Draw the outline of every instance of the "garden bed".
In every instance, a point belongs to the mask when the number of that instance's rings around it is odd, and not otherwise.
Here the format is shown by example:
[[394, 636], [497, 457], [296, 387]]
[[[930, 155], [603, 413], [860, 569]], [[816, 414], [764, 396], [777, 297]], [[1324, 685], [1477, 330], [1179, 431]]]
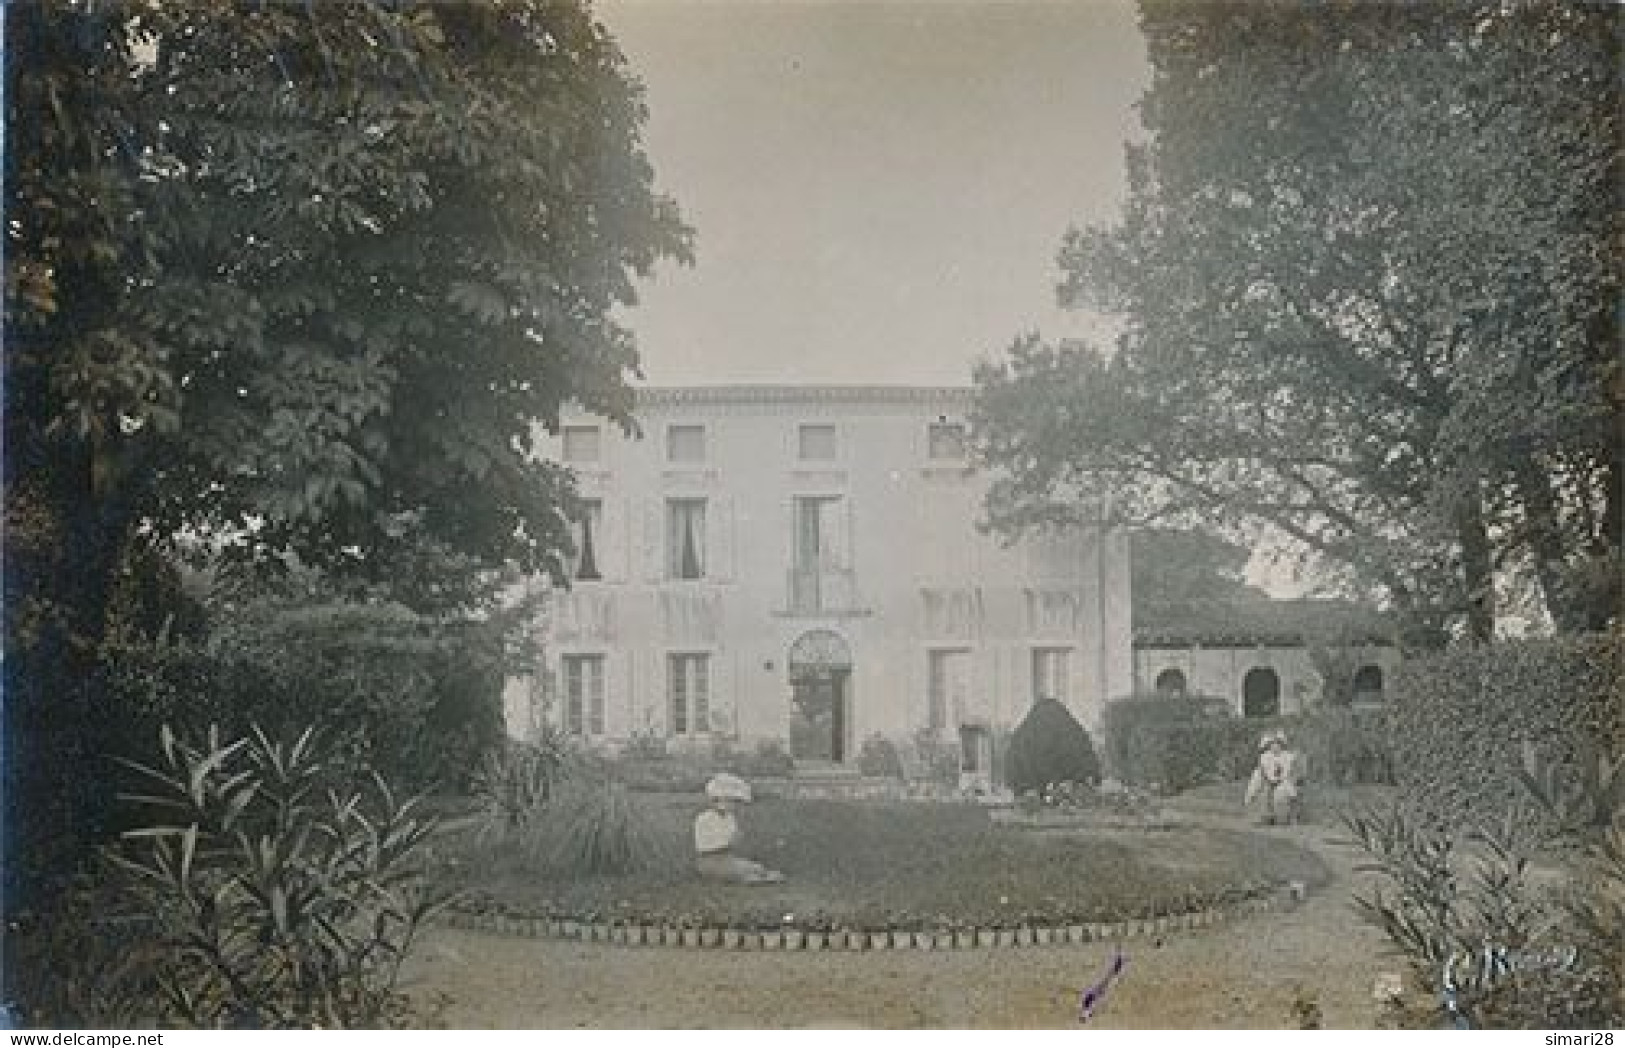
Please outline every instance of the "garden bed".
[[668, 858], [641, 872], [579, 879], [527, 860], [516, 846], [486, 846], [471, 829], [448, 835], [441, 843], [436, 877], [464, 893], [457, 907], [465, 913], [504, 914], [511, 918], [622, 927], [901, 931], [1052, 928], [1194, 913], [1262, 897], [1289, 880], [1320, 884], [1328, 873], [1316, 856], [1288, 841], [1233, 831], [1183, 827], [1153, 834], [1038, 833], [996, 824], [986, 810], [976, 805], [764, 800], [743, 812], [741, 852], [787, 873], [784, 885], [745, 887], [713, 883], [694, 875], [687, 854], [689, 826], [701, 802], [693, 798], [638, 796]]

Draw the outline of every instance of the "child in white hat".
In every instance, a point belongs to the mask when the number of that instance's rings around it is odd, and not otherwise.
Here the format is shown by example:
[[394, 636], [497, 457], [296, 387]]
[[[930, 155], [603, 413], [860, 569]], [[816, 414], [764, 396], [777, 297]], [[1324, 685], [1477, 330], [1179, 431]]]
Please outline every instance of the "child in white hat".
[[694, 825], [694, 842], [697, 855], [696, 866], [702, 876], [734, 883], [754, 885], [779, 883], [784, 880], [784, 875], [758, 863], [733, 854], [732, 850], [740, 831], [733, 810], [734, 804], [751, 802], [751, 791], [748, 783], [732, 774], [719, 774], [708, 781], [705, 791], [712, 804], [697, 815]]
[[1263, 822], [1268, 825], [1294, 822], [1298, 816], [1299, 788], [1301, 766], [1296, 753], [1288, 748], [1286, 734], [1280, 730], [1261, 737], [1258, 764], [1249, 781], [1244, 802], [1249, 809], [1262, 798]]

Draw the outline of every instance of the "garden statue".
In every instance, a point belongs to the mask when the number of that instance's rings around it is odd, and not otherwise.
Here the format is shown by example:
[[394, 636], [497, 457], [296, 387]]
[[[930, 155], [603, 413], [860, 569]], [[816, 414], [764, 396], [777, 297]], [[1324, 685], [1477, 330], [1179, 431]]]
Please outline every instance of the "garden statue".
[[753, 885], [782, 883], [784, 875], [759, 863], [734, 855], [732, 849], [739, 833], [738, 824], [733, 812], [734, 805], [751, 801], [751, 789], [747, 782], [732, 774], [719, 774], [708, 781], [705, 791], [711, 805], [697, 815], [694, 825], [694, 839], [697, 871], [704, 877], [740, 884]]
[[1244, 803], [1249, 808], [1262, 801], [1262, 820], [1265, 824], [1292, 823], [1300, 816], [1302, 763], [1297, 753], [1288, 748], [1285, 733], [1277, 731], [1266, 735], [1260, 741], [1260, 753], [1257, 766], [1248, 784]]

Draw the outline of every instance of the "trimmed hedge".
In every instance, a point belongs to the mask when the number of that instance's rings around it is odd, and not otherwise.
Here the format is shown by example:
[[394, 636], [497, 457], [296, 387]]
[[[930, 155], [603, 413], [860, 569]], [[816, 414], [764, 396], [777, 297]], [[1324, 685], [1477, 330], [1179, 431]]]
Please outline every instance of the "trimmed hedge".
[[234, 625], [229, 641], [154, 647], [109, 647], [103, 655], [107, 701], [127, 722], [128, 756], [150, 761], [149, 743], [163, 724], [193, 735], [214, 723], [230, 734], [242, 734], [255, 723], [273, 737], [291, 737], [316, 724], [345, 738], [361, 757], [391, 780], [413, 790], [465, 788], [483, 753], [503, 738], [500, 655], [494, 636], [482, 630], [426, 624], [391, 608], [318, 609], [322, 616], [267, 615], [264, 621]]
[[1452, 827], [1511, 817], [1525, 820], [1533, 816], [1520, 776], [1530, 747], [1561, 772], [1573, 772], [1586, 752], [1599, 748], [1613, 759], [1625, 754], [1625, 631], [1501, 642], [1406, 661], [1396, 676], [1390, 726], [1396, 776], [1408, 800], [1426, 816]]
[[1247, 764], [1237, 764], [1237, 754], [1257, 740], [1257, 729], [1232, 717], [1223, 699], [1195, 696], [1153, 694], [1126, 697], [1109, 703], [1104, 714], [1105, 742], [1108, 766], [1114, 776], [1127, 783], [1147, 787], [1154, 785], [1166, 792], [1179, 792], [1207, 780], [1235, 778]]
[[1030, 709], [1011, 737], [1005, 767], [1007, 786], [1017, 794], [1040, 791], [1054, 783], [1066, 782], [1091, 783], [1100, 778], [1100, 763], [1090, 736], [1061, 702], [1054, 699], [1039, 699]]
[[1237, 718], [1221, 698], [1156, 695], [1132, 696], [1112, 702], [1105, 712], [1106, 748], [1109, 770], [1124, 782], [1174, 793], [1211, 781], [1231, 781], [1248, 775], [1256, 764], [1259, 738], [1267, 732], [1284, 731], [1291, 747], [1303, 756], [1310, 780], [1340, 784], [1391, 781], [1385, 712], [1330, 707], [1303, 714], [1265, 718]]

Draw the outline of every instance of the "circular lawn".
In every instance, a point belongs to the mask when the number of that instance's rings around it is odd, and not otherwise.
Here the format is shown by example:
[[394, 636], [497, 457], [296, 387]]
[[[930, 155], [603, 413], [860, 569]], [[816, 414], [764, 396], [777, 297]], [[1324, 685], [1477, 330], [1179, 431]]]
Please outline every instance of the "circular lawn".
[[788, 880], [781, 885], [746, 887], [704, 881], [692, 869], [688, 831], [704, 801], [686, 796], [639, 795], [635, 800], [645, 816], [657, 857], [646, 869], [621, 875], [580, 877], [534, 857], [518, 843], [484, 844], [472, 828], [446, 835], [439, 848], [438, 878], [464, 893], [462, 906], [526, 915], [697, 926], [905, 929], [1014, 926], [1112, 920], [1195, 909], [1290, 880], [1321, 883], [1329, 871], [1312, 853], [1279, 836], [1197, 827], [1144, 831], [1045, 831], [994, 823], [984, 808], [966, 804], [765, 799], [742, 809], [740, 853], [781, 870]]

